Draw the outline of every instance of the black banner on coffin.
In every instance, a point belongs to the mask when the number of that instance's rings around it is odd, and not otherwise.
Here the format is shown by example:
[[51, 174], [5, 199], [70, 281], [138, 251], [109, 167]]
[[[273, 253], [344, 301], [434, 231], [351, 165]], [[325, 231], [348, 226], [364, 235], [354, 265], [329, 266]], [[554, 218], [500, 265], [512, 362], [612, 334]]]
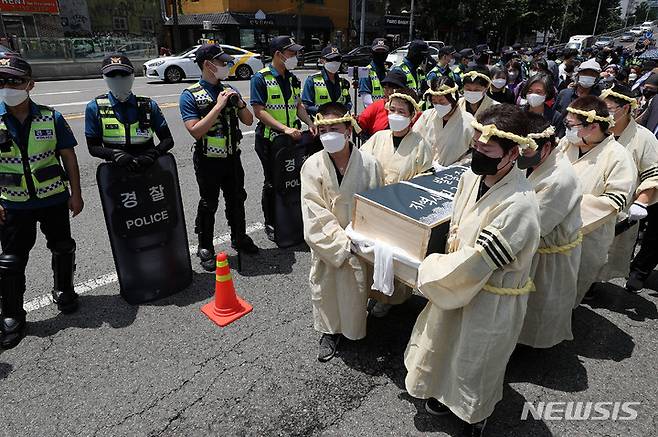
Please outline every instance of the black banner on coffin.
[[304, 132], [300, 141], [295, 143], [289, 135], [278, 135], [273, 141], [272, 147], [273, 165], [272, 170], [275, 194], [275, 243], [282, 248], [289, 247], [303, 242], [303, 225], [301, 211], [301, 188], [300, 171], [303, 164], [310, 155], [322, 149], [321, 143], [308, 132]]
[[116, 268], [122, 297], [132, 305], [161, 298], [179, 292], [192, 282], [192, 274], [189, 250], [176, 164], [173, 156], [168, 154], [161, 157], [150, 167], [142, 172], [132, 172], [110, 163], [100, 164], [97, 170], [97, 181]]

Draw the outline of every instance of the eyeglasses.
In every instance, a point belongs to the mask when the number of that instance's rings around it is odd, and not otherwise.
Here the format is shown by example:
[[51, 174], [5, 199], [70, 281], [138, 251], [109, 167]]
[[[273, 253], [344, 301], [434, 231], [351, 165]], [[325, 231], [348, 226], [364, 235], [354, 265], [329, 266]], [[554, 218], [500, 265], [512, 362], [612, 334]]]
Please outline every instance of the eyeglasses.
[[8, 77], [4, 78], [0, 77], [0, 87], [3, 87], [8, 85], [11, 86], [16, 86], [24, 84], [28, 81], [24, 78]]
[[566, 129], [575, 128], [575, 127], [584, 126], [584, 123], [580, 123], [571, 125], [566, 121], [564, 121], [563, 124]]

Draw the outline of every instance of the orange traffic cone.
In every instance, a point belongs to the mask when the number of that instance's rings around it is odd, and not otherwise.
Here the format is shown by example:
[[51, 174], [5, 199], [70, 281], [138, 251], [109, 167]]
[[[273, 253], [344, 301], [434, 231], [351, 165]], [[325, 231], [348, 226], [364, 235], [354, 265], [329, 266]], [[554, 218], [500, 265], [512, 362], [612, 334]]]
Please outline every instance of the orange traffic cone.
[[253, 307], [248, 303], [236, 295], [231, 274], [227, 256], [225, 252], [220, 252], [216, 258], [216, 277], [215, 300], [203, 306], [200, 310], [209, 317], [214, 322], [222, 327], [231, 323], [246, 314], [252, 311]]

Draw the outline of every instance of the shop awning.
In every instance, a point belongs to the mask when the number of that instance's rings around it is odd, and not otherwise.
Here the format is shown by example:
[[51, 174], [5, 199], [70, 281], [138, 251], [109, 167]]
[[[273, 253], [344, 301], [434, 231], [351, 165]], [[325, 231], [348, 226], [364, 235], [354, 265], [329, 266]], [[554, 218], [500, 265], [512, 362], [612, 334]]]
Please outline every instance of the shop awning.
[[[226, 25], [237, 25], [243, 27], [272, 27], [295, 28], [297, 25], [297, 15], [277, 14], [268, 14], [264, 20], [259, 20], [255, 18], [254, 14], [230, 12], [223, 13], [179, 15], [178, 21], [180, 26], [202, 26], [204, 21], [210, 21], [213, 26]], [[333, 29], [333, 23], [329, 17], [323, 16], [302, 15], [302, 28], [307, 29]], [[169, 26], [173, 26], [173, 20], [171, 18], [163, 24]]]

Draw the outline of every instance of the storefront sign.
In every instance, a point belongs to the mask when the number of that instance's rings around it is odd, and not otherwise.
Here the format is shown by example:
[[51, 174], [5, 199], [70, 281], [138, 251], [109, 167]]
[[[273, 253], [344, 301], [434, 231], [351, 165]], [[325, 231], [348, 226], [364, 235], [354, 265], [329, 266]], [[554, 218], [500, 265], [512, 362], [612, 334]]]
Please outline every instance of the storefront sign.
[[410, 19], [409, 16], [386, 15], [384, 18], [385, 22], [385, 26], [390, 27], [398, 27], [396, 26], [404, 27], [408, 27], [410, 23]]
[[12, 12], [35, 13], [40, 13], [59, 14], [58, 1], [56, 0], [0, 0], [0, 12]]

